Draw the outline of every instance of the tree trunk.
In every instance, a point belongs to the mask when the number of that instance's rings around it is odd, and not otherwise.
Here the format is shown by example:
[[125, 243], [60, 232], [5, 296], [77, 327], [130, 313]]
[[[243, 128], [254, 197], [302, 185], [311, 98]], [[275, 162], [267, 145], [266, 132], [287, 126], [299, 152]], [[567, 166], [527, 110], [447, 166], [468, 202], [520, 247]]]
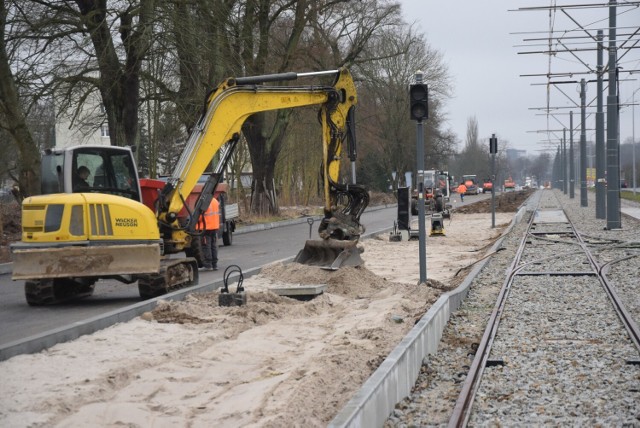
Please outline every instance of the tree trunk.
[[291, 112], [290, 110], [278, 110], [275, 115], [268, 137], [264, 135], [267, 129], [267, 113], [260, 113], [252, 115], [245, 123], [243, 130], [247, 139], [253, 170], [253, 178], [251, 204], [251, 212], [260, 215], [276, 215], [280, 212], [277, 203], [277, 194], [274, 184], [274, 175], [277, 158], [282, 148]]
[[151, 30], [148, 22], [155, 8], [155, 0], [140, 0], [139, 8], [135, 9], [137, 13], [137, 24], [133, 24], [134, 19], [129, 10], [120, 15], [120, 32], [126, 55], [125, 64], [121, 64], [115, 47], [107, 19], [107, 0], [75, 0], [83, 17], [83, 25], [89, 33], [95, 50], [98, 66], [100, 72], [99, 89], [107, 117], [111, 144], [116, 146], [137, 145], [139, 138], [139, 76], [143, 58], [150, 42]]
[[39, 151], [27, 125], [25, 116], [21, 106], [19, 96], [10, 67], [5, 42], [6, 11], [4, 1], [0, 5], [0, 125], [9, 132], [16, 144], [19, 156], [19, 169], [17, 177], [19, 188], [19, 201], [28, 196], [39, 194], [39, 180], [40, 162]]

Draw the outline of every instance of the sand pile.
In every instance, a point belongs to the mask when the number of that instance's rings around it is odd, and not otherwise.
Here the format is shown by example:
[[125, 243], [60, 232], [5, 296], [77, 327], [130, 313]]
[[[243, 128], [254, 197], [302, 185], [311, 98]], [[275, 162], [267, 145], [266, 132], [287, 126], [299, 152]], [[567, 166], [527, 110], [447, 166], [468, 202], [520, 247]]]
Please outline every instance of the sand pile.
[[[151, 312], [139, 318], [52, 348], [39, 354], [18, 356], [1, 363], [0, 426], [22, 427], [77, 426], [152, 426], [239, 427], [325, 426], [346, 403], [440, 295], [459, 281], [454, 274], [482, 257], [488, 244], [493, 241], [510, 218], [504, 214], [497, 216], [498, 229], [491, 229], [486, 214], [456, 216], [445, 224], [447, 236], [427, 239], [428, 284], [419, 285], [418, 241], [389, 242], [387, 236], [363, 241], [365, 266], [343, 268], [334, 272], [296, 264], [276, 264], [265, 268], [261, 274], [244, 280], [248, 305], [240, 307], [219, 307], [217, 292], [192, 295], [183, 302], [163, 301]], [[276, 295], [271, 289], [277, 287], [326, 283], [327, 291], [309, 302]]]

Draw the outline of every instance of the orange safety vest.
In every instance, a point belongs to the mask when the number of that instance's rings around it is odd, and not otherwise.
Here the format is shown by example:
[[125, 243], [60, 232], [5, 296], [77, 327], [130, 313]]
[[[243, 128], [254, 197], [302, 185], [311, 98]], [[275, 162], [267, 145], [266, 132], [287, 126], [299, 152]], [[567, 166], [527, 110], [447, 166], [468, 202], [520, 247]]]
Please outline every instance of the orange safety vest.
[[211, 202], [210, 205], [203, 215], [198, 219], [197, 230], [215, 230], [219, 229], [220, 225], [220, 219], [219, 204], [218, 200], [214, 197]]
[[459, 194], [462, 194], [466, 192], [467, 191], [467, 187], [463, 184], [461, 184], [458, 188], [457, 190]]

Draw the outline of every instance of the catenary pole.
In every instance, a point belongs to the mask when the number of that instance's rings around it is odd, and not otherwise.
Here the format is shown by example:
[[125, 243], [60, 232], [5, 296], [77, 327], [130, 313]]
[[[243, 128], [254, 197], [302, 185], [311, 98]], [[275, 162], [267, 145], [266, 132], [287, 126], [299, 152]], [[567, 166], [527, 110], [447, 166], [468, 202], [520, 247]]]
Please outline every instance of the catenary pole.
[[640, 87], [633, 92], [632, 97], [632, 165], [633, 163], [632, 170], [632, 180], [633, 192], [634, 198], [636, 195], [636, 151], [635, 128], [635, 95], [640, 89]]
[[607, 172], [606, 176], [607, 186], [607, 229], [611, 230], [616, 229], [621, 229], [620, 206], [620, 185], [618, 132], [619, 127], [618, 106], [618, 101], [616, 92], [617, 84], [616, 69], [617, 71], [616, 30], [616, 0], [609, 0], [609, 46], [608, 77], [607, 116]]
[[563, 192], [566, 196], [568, 193], [568, 187], [569, 182], [568, 177], [568, 158], [567, 147], [566, 136], [564, 136], [562, 142], [562, 172], [563, 188]]
[[570, 111], [569, 139], [569, 172], [570, 178], [569, 191], [569, 195], [571, 199], [575, 198], [575, 165], [574, 161], [575, 157], [574, 155], [573, 132], [573, 111]]
[[586, 80], [583, 78], [580, 83], [580, 93], [581, 121], [580, 144], [580, 189], [581, 207], [588, 207], [587, 182], [587, 168], [586, 128]]
[[603, 30], [598, 30], [597, 38], [598, 42], [597, 61], [597, 109], [595, 123], [596, 131], [596, 142], [595, 146], [596, 154], [596, 180], [595, 184], [596, 194], [596, 219], [606, 219], [606, 190], [605, 181], [606, 161], [605, 138], [604, 120], [603, 99], [603, 53], [604, 49], [603, 40]]

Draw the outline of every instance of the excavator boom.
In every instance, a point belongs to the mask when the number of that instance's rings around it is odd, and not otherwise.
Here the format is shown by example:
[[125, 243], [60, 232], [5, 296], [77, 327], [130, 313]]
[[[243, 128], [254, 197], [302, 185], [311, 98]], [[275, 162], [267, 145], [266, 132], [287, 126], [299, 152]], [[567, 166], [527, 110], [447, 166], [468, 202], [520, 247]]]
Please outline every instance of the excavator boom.
[[[160, 197], [159, 216], [162, 234], [172, 239], [165, 239], [165, 252], [171, 253], [181, 251], [190, 246], [191, 236], [187, 227], [178, 223], [177, 214], [184, 206], [184, 202], [212, 158], [228, 142], [232, 148], [240, 137], [242, 125], [250, 115], [267, 111], [316, 105], [320, 106], [320, 120], [322, 124], [324, 205], [325, 217], [321, 223], [319, 233], [321, 238], [341, 241], [358, 240], [363, 229], [358, 220], [368, 203], [368, 193], [364, 187], [356, 184], [340, 184], [341, 158], [345, 141], [355, 133], [348, 127], [353, 126], [353, 113], [357, 100], [356, 89], [349, 71], [345, 68], [334, 71], [301, 74], [289, 73], [241, 78], [229, 78], [210, 94], [206, 110], [193, 131], [172, 175], [169, 179]], [[267, 86], [262, 83], [294, 80], [300, 77], [313, 77], [323, 75], [335, 75], [335, 82], [328, 86], [315, 85], [305, 86]], [[192, 218], [196, 219], [207, 204], [197, 202]], [[224, 163], [232, 155], [232, 150], [225, 150], [220, 163]], [[341, 244], [332, 244], [332, 248]]]

